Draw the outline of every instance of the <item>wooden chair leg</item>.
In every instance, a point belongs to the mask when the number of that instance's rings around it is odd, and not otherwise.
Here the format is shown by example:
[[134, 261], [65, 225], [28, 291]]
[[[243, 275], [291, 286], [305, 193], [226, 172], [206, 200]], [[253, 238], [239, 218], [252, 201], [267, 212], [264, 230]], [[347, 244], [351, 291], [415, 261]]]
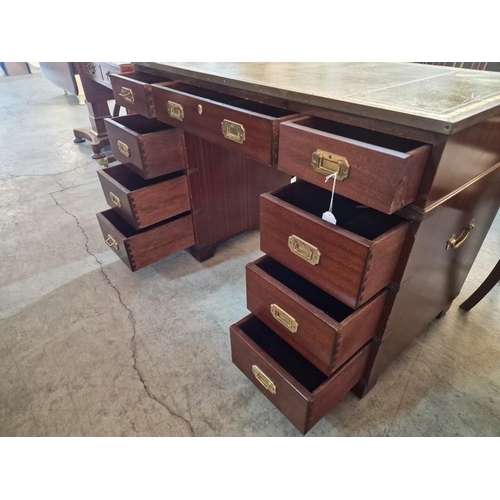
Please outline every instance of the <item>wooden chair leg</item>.
[[485, 280], [471, 296], [462, 303], [459, 307], [463, 310], [468, 311], [474, 307], [478, 303], [487, 295], [500, 280], [500, 260], [489, 275]]

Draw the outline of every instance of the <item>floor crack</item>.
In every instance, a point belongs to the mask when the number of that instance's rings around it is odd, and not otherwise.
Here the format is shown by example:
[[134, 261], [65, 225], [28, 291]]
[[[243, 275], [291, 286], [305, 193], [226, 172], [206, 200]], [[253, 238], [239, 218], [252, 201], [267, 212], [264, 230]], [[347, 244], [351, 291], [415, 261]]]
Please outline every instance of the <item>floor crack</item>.
[[56, 193], [50, 193], [50, 195], [56, 205], [64, 212], [75, 220], [78, 227], [82, 233], [85, 239], [85, 248], [87, 253], [94, 258], [99, 267], [101, 273], [108, 285], [114, 290], [121, 305], [127, 312], [132, 328], [133, 333], [131, 339], [133, 366], [134, 371], [136, 372], [147, 396], [167, 410], [170, 415], [183, 421], [189, 429], [191, 436], [195, 436], [194, 430], [190, 421], [181, 415], [177, 414], [155, 395], [150, 389], [145, 379], [138, 366], [136, 337], [137, 333], [136, 322], [133, 312], [124, 302], [120, 291], [111, 281], [102, 263], [96, 255], [89, 250], [89, 237], [80, 223], [79, 218], [67, 210], [58, 202], [54, 195]]

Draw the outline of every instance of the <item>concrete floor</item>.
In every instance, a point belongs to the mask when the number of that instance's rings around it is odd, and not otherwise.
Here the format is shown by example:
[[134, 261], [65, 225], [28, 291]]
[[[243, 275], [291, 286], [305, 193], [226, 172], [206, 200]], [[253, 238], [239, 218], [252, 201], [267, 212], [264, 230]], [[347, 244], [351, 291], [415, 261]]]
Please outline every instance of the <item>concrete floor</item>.
[[[87, 109], [37, 75], [0, 78], [1, 159], [0, 174], [0, 436], [296, 436], [301, 435], [231, 363], [228, 327], [246, 314], [244, 264], [260, 256], [258, 232], [251, 232], [220, 246], [214, 258], [201, 265], [185, 251], [133, 274], [105, 245], [94, 214], [107, 208], [96, 174], [97, 162], [90, 159], [90, 145], [72, 143], [72, 128], [88, 126]], [[500, 243], [500, 216], [496, 219], [459, 298], [444, 318], [435, 322], [391, 366], [363, 401], [350, 395], [308, 434], [312, 436], [500, 436], [500, 287], [496, 287], [475, 309], [466, 315], [456, 308], [484, 279], [497, 260]]]

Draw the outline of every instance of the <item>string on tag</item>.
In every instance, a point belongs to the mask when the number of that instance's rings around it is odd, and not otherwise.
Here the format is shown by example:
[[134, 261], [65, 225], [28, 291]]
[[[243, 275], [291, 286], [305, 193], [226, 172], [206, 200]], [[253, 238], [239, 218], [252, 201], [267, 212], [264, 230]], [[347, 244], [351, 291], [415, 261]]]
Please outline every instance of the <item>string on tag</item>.
[[325, 183], [330, 179], [333, 177], [334, 181], [333, 182], [332, 192], [330, 204], [329, 209], [330, 212], [333, 213], [333, 202], [336, 184], [337, 173], [335, 171], [335, 173], [328, 175], [325, 180]]
[[336, 184], [337, 173], [333, 173], [333, 174], [328, 175], [325, 180], [325, 183], [333, 177], [333, 182], [332, 193], [330, 202], [329, 211], [323, 213], [322, 219], [333, 224], [337, 223], [335, 216], [333, 214], [333, 203]]

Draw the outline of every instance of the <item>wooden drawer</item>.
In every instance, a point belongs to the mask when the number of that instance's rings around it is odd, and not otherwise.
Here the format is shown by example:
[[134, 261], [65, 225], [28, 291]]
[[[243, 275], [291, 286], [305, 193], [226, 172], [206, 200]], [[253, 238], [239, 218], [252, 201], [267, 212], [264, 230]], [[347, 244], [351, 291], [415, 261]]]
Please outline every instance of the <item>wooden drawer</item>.
[[152, 95], [151, 84], [169, 81], [162, 77], [159, 77], [145, 73], [135, 72], [130, 72], [119, 75], [115, 74], [110, 75], [111, 83], [115, 100], [118, 105], [125, 107], [131, 111], [140, 114], [149, 118], [155, 118], [156, 114]]
[[275, 165], [277, 161], [279, 123], [296, 115], [290, 111], [182, 83], [175, 82], [167, 86], [153, 85], [152, 89], [157, 118], [162, 121], [171, 125], [176, 126], [214, 143], [254, 159], [266, 165]]
[[187, 176], [181, 172], [171, 174], [151, 180], [146, 180], [131, 171], [123, 165], [119, 165], [97, 171], [107, 203], [123, 218], [136, 229], [141, 229], [177, 215], [191, 210], [191, 206], [188, 187]]
[[149, 179], [184, 169], [185, 165], [185, 155], [183, 138], [180, 130], [169, 126], [154, 119], [149, 119], [139, 115], [129, 115], [105, 119], [106, 127], [114, 157], [122, 163], [145, 179]]
[[321, 219], [323, 212], [329, 209], [330, 192], [305, 182], [296, 182], [274, 192], [261, 196], [261, 250], [278, 261], [352, 308], [357, 308], [391, 283], [408, 228], [409, 222], [397, 216], [384, 214], [336, 194], [333, 210], [338, 222], [334, 225]]
[[183, 214], [143, 230], [136, 231], [112, 209], [97, 214], [102, 233], [107, 244], [133, 272], [193, 245], [195, 241], [191, 214]]
[[252, 313], [325, 374], [330, 375], [364, 345], [374, 337], [386, 299], [387, 289], [381, 292], [357, 310], [352, 309], [276, 261], [268, 257], [263, 257], [253, 263], [248, 264], [246, 268], [247, 306]]
[[345, 396], [362, 377], [368, 359], [370, 343], [356, 354], [331, 376], [327, 377], [271, 330], [255, 316], [250, 315], [230, 327], [232, 361], [299, 431], [305, 434]]
[[81, 66], [84, 72], [84, 76], [95, 81], [99, 82], [103, 82], [103, 76], [101, 66], [99, 63], [93, 62], [82, 62]]
[[281, 124], [278, 169], [324, 188], [330, 186], [325, 186], [325, 176], [339, 168], [342, 173], [348, 171], [348, 177], [337, 183], [337, 192], [342, 195], [388, 214], [392, 213], [415, 200], [431, 146], [399, 137], [313, 117], [303, 117]]

